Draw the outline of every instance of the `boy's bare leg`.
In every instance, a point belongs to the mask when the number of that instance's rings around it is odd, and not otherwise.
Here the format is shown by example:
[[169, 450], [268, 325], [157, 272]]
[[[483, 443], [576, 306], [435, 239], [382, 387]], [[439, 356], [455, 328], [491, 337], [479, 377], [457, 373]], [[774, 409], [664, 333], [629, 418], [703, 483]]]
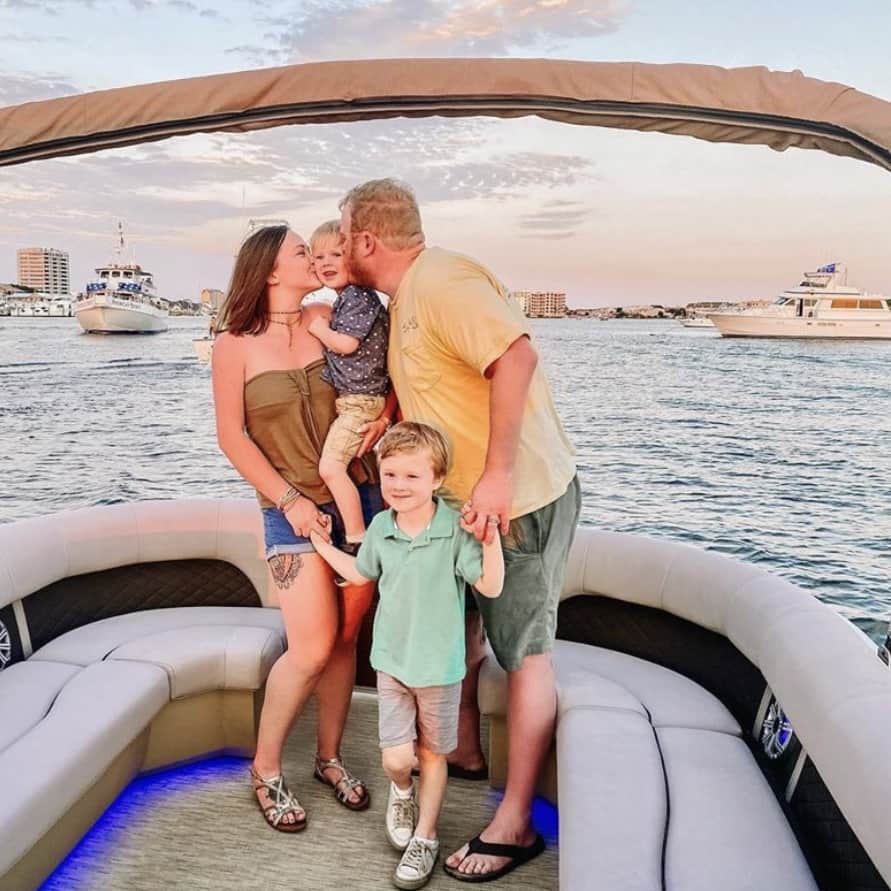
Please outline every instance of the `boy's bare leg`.
[[382, 749], [382, 764], [385, 772], [390, 780], [403, 792], [407, 792], [412, 785], [411, 772], [415, 756], [415, 744], [411, 742]]
[[320, 460], [319, 471], [321, 476], [332, 495], [343, 520], [345, 532], [348, 541], [360, 541], [365, 531], [365, 526], [360, 497], [358, 490], [348, 475], [347, 466], [331, 458], [324, 457]]
[[486, 759], [481, 747], [480, 736], [480, 716], [478, 700], [478, 684], [481, 665], [484, 655], [485, 636], [479, 611], [473, 610], [465, 614], [466, 672], [462, 685], [459, 715], [458, 738], [458, 746], [448, 757], [448, 763], [456, 765], [468, 770], [478, 770], [486, 767]]
[[[531, 822], [532, 804], [537, 778], [552, 739], [556, 712], [556, 691], [551, 657], [548, 653], [526, 657], [518, 670], [508, 673], [508, 770], [505, 794], [491, 822], [479, 835], [484, 842], [529, 846], [536, 837]], [[508, 858], [477, 854], [467, 856], [467, 844], [448, 858], [447, 863], [465, 873], [484, 874], [498, 869], [510, 862]]]
[[445, 756], [431, 751], [425, 747], [422, 741], [417, 744], [417, 754], [420, 767], [420, 783], [418, 796], [419, 806], [419, 815], [414, 834], [425, 839], [437, 839], [437, 825], [445, 795], [447, 783], [447, 762]]

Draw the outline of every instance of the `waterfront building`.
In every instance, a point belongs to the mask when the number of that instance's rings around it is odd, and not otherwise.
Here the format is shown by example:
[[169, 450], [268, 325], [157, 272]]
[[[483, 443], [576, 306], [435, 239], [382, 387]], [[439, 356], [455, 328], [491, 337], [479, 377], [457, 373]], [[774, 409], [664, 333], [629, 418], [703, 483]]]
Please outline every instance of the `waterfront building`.
[[69, 256], [67, 252], [52, 248], [31, 247], [17, 249], [18, 284], [45, 294], [70, 295]]
[[511, 292], [511, 299], [515, 301], [519, 306], [525, 316], [527, 313], [527, 298], [528, 292], [522, 291]]
[[201, 291], [200, 299], [201, 305], [205, 312], [212, 314], [218, 312], [222, 306], [225, 298], [225, 292], [218, 289], [206, 288]]
[[566, 315], [566, 296], [564, 292], [516, 291], [511, 296], [518, 301], [526, 316], [537, 318], [558, 318]]

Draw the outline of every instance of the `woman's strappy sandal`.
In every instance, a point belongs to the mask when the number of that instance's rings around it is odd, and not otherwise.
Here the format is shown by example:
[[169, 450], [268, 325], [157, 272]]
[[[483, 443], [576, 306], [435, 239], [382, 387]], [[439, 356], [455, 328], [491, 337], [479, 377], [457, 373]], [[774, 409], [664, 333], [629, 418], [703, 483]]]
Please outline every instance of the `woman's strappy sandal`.
[[[340, 758], [322, 759], [316, 753], [314, 775], [315, 779], [333, 788], [336, 799], [342, 804], [353, 811], [360, 811], [366, 809], [370, 803], [370, 795], [365, 783], [351, 774], [346, 768]], [[340, 771], [341, 777], [334, 783], [325, 776], [324, 771], [331, 768]], [[352, 801], [349, 794], [360, 787], [362, 792], [358, 801]]]
[[[254, 786], [255, 798], [266, 821], [271, 827], [281, 832], [294, 833], [305, 829], [307, 824], [306, 812], [285, 784], [284, 778], [281, 774], [268, 778], [263, 778], [251, 766], [250, 773]], [[256, 794], [261, 788], [266, 790], [271, 803], [265, 807]], [[289, 814], [293, 815], [295, 820], [286, 822], [282, 820]]]

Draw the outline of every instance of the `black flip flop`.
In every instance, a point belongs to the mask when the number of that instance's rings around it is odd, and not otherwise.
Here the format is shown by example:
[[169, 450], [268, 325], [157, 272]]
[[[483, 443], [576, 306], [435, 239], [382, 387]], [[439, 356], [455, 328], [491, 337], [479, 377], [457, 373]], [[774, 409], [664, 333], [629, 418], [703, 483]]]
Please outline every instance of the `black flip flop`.
[[511, 862], [497, 870], [481, 874], [471, 874], [461, 873], [456, 867], [452, 867], [444, 862], [443, 867], [445, 872], [455, 880], [471, 883], [479, 883], [497, 880], [511, 872], [516, 868], [530, 861], [542, 853], [545, 849], [545, 843], [543, 837], [537, 833], [534, 842], [527, 846], [483, 842], [478, 835], [468, 843], [468, 852], [462, 860], [473, 854], [479, 854], [512, 858]]

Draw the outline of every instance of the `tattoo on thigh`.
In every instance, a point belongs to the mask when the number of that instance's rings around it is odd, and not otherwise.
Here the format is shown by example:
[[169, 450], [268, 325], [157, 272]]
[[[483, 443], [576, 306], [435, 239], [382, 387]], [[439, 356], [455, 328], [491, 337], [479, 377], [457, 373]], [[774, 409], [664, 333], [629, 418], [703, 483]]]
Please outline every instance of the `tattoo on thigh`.
[[269, 563], [274, 581], [277, 587], [283, 590], [288, 589], [296, 578], [302, 566], [302, 556], [299, 554], [283, 554], [274, 556], [269, 559]]

